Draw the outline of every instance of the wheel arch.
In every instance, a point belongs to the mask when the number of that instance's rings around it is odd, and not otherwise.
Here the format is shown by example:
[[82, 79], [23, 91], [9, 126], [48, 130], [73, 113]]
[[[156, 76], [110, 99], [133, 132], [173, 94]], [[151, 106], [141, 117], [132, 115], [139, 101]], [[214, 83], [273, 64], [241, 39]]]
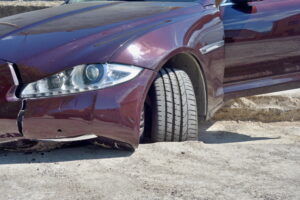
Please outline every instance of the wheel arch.
[[196, 97], [198, 114], [199, 121], [202, 121], [206, 119], [208, 108], [207, 86], [207, 85], [204, 72], [200, 63], [198, 60], [192, 53], [188, 52], [180, 52], [167, 59], [165, 63], [161, 65], [158, 69], [158, 72], [162, 67], [166, 67], [180, 69], [186, 72], [189, 76], [192, 82], [194, 89]]

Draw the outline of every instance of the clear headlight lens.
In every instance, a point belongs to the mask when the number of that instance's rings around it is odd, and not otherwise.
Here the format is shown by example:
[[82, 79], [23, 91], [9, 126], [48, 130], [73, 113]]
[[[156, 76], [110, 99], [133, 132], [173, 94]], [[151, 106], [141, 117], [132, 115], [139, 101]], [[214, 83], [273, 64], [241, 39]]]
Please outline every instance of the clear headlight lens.
[[86, 65], [81, 65], [77, 66], [65, 71], [51, 76], [29, 84], [22, 90], [21, 94], [21, 98], [38, 98], [45, 97], [56, 96], [75, 93], [94, 90], [101, 89], [128, 81], [136, 77], [143, 69], [139, 67], [117, 64], [90, 64]]

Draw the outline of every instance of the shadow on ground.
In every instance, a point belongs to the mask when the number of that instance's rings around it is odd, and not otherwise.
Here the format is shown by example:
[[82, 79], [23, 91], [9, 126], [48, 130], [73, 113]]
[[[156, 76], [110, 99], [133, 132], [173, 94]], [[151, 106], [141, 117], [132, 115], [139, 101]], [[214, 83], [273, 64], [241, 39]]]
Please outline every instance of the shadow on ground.
[[[42, 152], [34, 152], [30, 153], [26, 152], [15, 152], [0, 150], [0, 165], [9, 164], [32, 163], [46, 163], [65, 162], [79, 160], [103, 159], [124, 157], [128, 157], [132, 155], [132, 151], [119, 150], [113, 149], [106, 149], [92, 144], [88, 142], [83, 141], [70, 144], [62, 148], [56, 149], [50, 151]], [[275, 139], [279, 139], [280, 137], [273, 138], [267, 137], [253, 137], [237, 133], [222, 131], [211, 131], [207, 130], [215, 123], [213, 122], [206, 122], [201, 125], [199, 141], [208, 144], [214, 144], [235, 143], [251, 141], [268, 140]]]
[[213, 122], [206, 122], [200, 125], [200, 132], [199, 141], [201, 141], [204, 143], [209, 144], [213, 144], [232, 143], [245, 142], [250, 141], [269, 140], [276, 139], [280, 139], [280, 137], [253, 137], [246, 135], [232, 132], [222, 131], [208, 131], [208, 129], [215, 123]]
[[25, 152], [15, 152], [0, 150], [0, 165], [9, 164], [32, 163], [46, 163], [65, 162], [79, 160], [103, 159], [125, 157], [131, 156], [133, 152], [129, 151], [118, 150], [112, 149], [107, 149], [85, 142], [78, 142], [73, 144], [72, 144], [65, 147], [44, 152], [31, 152], [33, 153]]

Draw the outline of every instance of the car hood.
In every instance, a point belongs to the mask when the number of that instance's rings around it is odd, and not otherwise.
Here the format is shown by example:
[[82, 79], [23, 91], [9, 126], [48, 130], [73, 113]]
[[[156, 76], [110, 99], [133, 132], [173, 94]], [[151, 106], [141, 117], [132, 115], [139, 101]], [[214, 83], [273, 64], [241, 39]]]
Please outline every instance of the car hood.
[[17, 64], [25, 81], [28, 82], [38, 79], [79, 64], [95, 62], [107, 62], [111, 55], [128, 40], [139, 35], [168, 23], [175, 17], [180, 17], [176, 11], [192, 5], [194, 3], [128, 2], [116, 2], [109, 1], [105, 2], [94, 2], [65, 5], [56, 7], [12, 16], [0, 19], [0, 59], [2, 59]]

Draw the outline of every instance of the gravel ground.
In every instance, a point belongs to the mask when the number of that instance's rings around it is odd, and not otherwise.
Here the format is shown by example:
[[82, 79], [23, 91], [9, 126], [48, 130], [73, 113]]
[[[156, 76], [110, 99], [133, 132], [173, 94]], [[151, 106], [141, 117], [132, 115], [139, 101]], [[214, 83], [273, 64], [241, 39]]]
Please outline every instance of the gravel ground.
[[224, 121], [215, 123], [207, 123], [202, 126], [201, 142], [167, 143], [143, 144], [133, 153], [124, 151], [108, 150], [93, 145], [82, 145], [40, 153], [29, 154], [0, 151], [0, 178], [1, 182], [0, 193], [0, 200], [37, 199], [179, 199], [265, 199], [271, 200], [280, 199], [300, 199], [300, 122], [283, 122], [273, 123]]

